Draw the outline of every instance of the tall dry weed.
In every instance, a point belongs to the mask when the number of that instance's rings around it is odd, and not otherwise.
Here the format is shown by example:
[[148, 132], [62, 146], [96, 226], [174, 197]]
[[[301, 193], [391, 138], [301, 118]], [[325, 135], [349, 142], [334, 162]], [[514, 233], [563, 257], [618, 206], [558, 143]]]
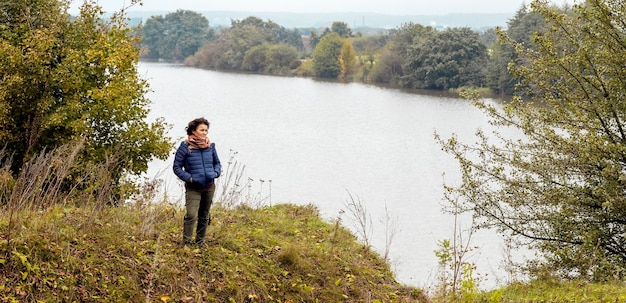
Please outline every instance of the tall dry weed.
[[101, 207], [111, 202], [112, 197], [116, 196], [116, 189], [110, 173], [117, 163], [115, 155], [108, 157], [103, 163], [83, 162], [79, 163], [80, 154], [84, 146], [84, 141], [78, 141], [63, 145], [52, 150], [45, 150], [34, 156], [24, 164], [16, 176], [11, 171], [12, 156], [4, 149], [0, 151], [0, 215], [7, 219], [6, 231], [0, 231], [0, 236], [4, 236], [6, 243], [5, 255], [8, 260], [12, 248], [12, 238], [20, 233], [20, 229], [33, 223], [44, 212], [54, 206], [63, 205], [70, 205], [82, 207], [93, 206], [89, 208], [92, 214], [99, 211]]
[[[218, 185], [221, 189], [216, 194], [215, 201], [219, 201], [222, 206], [228, 209], [243, 205], [255, 208], [259, 208], [265, 205], [272, 205], [271, 196], [271, 189], [272, 180], [256, 179], [246, 176], [245, 169], [247, 167], [236, 159], [238, 152], [231, 150], [228, 161], [223, 169], [222, 176], [216, 180]], [[258, 188], [254, 185], [258, 181]], [[267, 192], [264, 184], [267, 183]]]

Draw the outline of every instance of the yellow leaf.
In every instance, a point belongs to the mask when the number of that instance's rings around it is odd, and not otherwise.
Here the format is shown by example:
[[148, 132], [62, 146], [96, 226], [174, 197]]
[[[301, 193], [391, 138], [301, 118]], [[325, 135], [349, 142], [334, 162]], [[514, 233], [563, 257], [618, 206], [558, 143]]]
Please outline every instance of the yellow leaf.
[[170, 297], [171, 296], [165, 295], [164, 295], [160, 297], [161, 301], [165, 302], [169, 301]]

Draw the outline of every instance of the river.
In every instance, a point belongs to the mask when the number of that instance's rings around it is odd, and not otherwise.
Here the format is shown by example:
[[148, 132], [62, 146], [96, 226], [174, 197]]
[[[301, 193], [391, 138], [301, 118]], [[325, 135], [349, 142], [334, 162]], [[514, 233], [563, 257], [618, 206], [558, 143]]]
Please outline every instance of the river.
[[[341, 218], [345, 226], [358, 231], [345, 211], [351, 196], [363, 204], [373, 223], [370, 242], [381, 255], [388, 249], [390, 263], [400, 283], [429, 289], [436, 284], [438, 261], [434, 253], [440, 240], [453, 238], [453, 216], [442, 212], [443, 184], [455, 184], [459, 179], [458, 164], [451, 156], [443, 152], [434, 139], [435, 131], [445, 138], [455, 134], [463, 141], [471, 140], [477, 128], [490, 129], [486, 116], [468, 101], [442, 93], [416, 93], [364, 84], [328, 82], [305, 78], [292, 78], [217, 72], [160, 63], [141, 62], [138, 70], [148, 81], [152, 91], [147, 95], [152, 101], [150, 118], [163, 117], [173, 126], [170, 135], [178, 141], [182, 140], [187, 122], [201, 115], [210, 121], [209, 137], [214, 141], [224, 167], [231, 156], [245, 167], [246, 180], [250, 180], [251, 194], [266, 198], [264, 204], [288, 203], [316, 205], [324, 218], [330, 221]], [[466, 258], [477, 265], [475, 276], [480, 278], [481, 289], [491, 288], [506, 281], [507, 275], [502, 268], [502, 262], [507, 256], [502, 241], [492, 232], [486, 231], [474, 235], [472, 241], [476, 248]], [[172, 174], [170, 160], [151, 162], [149, 173], [160, 176], [166, 180], [167, 192], [176, 200], [182, 201], [182, 187]], [[469, 226], [469, 219], [463, 218], [461, 226]], [[391, 244], [386, 244], [385, 237], [392, 234]], [[396, 228], [385, 228], [387, 222]]]

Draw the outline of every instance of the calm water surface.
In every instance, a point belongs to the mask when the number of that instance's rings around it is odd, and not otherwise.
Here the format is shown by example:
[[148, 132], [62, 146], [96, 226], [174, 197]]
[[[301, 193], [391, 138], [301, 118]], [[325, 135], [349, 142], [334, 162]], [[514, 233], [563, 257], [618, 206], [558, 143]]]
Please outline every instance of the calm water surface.
[[[315, 204], [329, 221], [340, 216], [347, 227], [352, 227], [347, 214], [340, 214], [349, 199], [349, 193], [363, 202], [374, 224], [371, 243], [383, 254], [385, 246], [384, 216], [388, 215], [396, 222], [397, 230], [390, 247], [390, 261], [399, 281], [405, 284], [427, 288], [436, 283], [437, 259], [433, 252], [437, 248], [437, 241], [453, 237], [453, 217], [442, 212], [443, 183], [454, 184], [459, 178], [457, 162], [449, 155], [442, 152], [434, 139], [435, 131], [446, 138], [455, 132], [463, 141], [471, 140], [477, 128], [489, 129], [485, 115], [473, 107], [469, 101], [451, 97], [410, 93], [363, 84], [324, 82], [303, 78], [289, 78], [216, 72], [157, 63], [140, 63], [140, 71], [151, 85], [152, 117], [163, 117], [173, 125], [171, 136], [179, 141], [183, 138], [186, 122], [203, 115], [211, 122], [209, 136], [216, 146], [223, 163], [227, 162], [231, 153], [236, 152], [236, 160], [245, 165], [246, 174], [263, 194], [269, 195], [268, 184], [271, 179], [271, 203]], [[501, 242], [491, 231], [475, 235], [472, 243], [480, 248], [468, 259], [478, 265], [477, 273], [488, 276], [481, 284], [482, 288], [498, 285], [505, 276], [501, 264], [504, 254]], [[182, 201], [182, 187], [171, 171], [171, 160], [155, 161], [150, 166], [150, 173], [162, 172], [170, 195]]]

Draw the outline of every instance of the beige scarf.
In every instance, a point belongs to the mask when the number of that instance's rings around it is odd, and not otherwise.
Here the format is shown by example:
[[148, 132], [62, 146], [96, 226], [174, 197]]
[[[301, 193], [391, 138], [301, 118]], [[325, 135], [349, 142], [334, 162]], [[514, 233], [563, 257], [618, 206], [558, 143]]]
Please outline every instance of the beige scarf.
[[187, 140], [187, 144], [189, 145], [189, 150], [196, 149], [204, 149], [209, 147], [210, 145], [210, 141], [208, 137], [207, 137], [203, 139], [198, 137], [194, 135], [190, 135]]

